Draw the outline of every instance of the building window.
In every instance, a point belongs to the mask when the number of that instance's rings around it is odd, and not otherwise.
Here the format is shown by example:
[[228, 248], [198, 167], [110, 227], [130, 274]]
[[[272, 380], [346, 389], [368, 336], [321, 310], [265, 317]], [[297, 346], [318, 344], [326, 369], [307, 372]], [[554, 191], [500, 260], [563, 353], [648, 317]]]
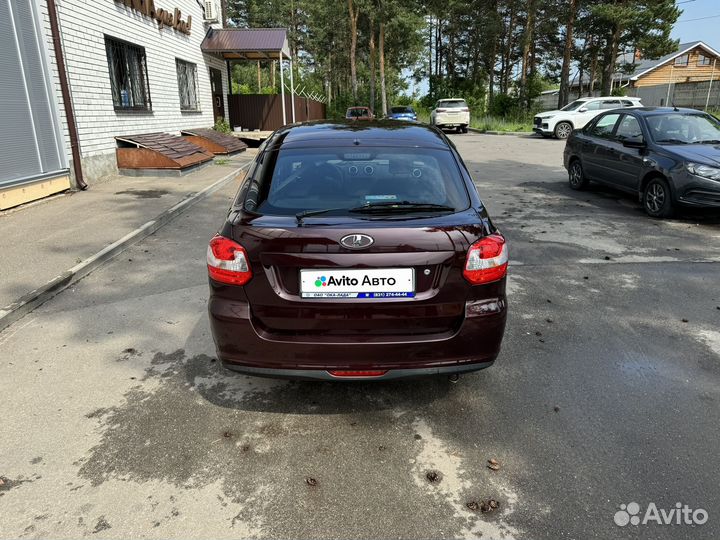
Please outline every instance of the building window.
[[180, 108], [184, 111], [198, 111], [199, 109], [197, 86], [197, 68], [196, 64], [190, 63], [176, 58], [177, 75], [180, 101]]
[[708, 57], [704, 55], [700, 54], [698, 58], [697, 66], [706, 66], [711, 65], [711, 59]]
[[145, 48], [106, 36], [105, 39], [114, 109], [119, 110], [128, 110], [151, 111], [151, 104], [145, 52]]
[[677, 67], [684, 67], [688, 66], [689, 60], [689, 56], [690, 55], [686, 54], [680, 56], [675, 59], [674, 65]]

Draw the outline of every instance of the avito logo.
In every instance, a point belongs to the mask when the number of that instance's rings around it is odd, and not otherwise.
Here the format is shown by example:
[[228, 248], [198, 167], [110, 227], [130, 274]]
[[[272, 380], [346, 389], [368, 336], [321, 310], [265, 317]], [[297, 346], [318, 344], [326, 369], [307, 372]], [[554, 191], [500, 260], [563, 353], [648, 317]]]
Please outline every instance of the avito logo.
[[614, 518], [616, 525], [623, 527], [629, 525], [645, 525], [651, 523], [662, 525], [702, 525], [708, 521], [708, 512], [701, 508], [693, 509], [686, 504], [684, 505], [680, 502], [676, 503], [674, 508], [668, 510], [661, 508], [659, 509], [656, 504], [652, 502], [648, 505], [643, 515], [639, 504], [635, 502], [620, 505], [620, 510], [615, 513]]
[[383, 285], [393, 286], [397, 283], [396, 279], [392, 277], [372, 277], [365, 275], [361, 280], [347, 276], [342, 276], [338, 277], [332, 276], [328, 277], [324, 276], [318, 276], [314, 283], [316, 287], [335, 286], [385, 286]]

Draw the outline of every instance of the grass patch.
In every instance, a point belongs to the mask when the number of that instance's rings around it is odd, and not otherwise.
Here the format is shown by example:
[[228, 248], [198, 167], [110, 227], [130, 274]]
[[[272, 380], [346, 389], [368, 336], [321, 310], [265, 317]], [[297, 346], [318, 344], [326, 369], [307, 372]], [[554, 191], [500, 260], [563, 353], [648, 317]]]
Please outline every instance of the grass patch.
[[[532, 121], [533, 115], [528, 113], [527, 115], [509, 115], [504, 117], [487, 115], [474, 116], [471, 112], [471, 120], [470, 127], [484, 131], [513, 132], [532, 132]], [[417, 108], [418, 122], [430, 123], [430, 113], [428, 109]]]
[[516, 116], [499, 117], [488, 115], [484, 115], [476, 118], [471, 117], [471, 122], [470, 127], [484, 131], [511, 132], [532, 132], [532, 116]]
[[214, 160], [214, 164], [217, 165], [225, 165], [229, 163], [229, 160], [227, 159], [221, 158], [217, 158]]

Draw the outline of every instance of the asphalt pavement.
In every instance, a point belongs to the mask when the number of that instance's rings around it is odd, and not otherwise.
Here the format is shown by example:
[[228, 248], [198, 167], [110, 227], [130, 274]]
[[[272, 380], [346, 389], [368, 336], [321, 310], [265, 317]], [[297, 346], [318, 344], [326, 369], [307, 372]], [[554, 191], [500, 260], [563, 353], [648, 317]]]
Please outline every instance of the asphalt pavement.
[[[207, 289], [205, 261], [206, 243], [222, 222], [236, 186], [228, 185], [0, 333], [0, 538], [34, 538], [346, 538], [691, 539], [720, 537], [720, 217], [696, 212], [668, 222], [647, 218], [634, 198], [595, 186], [584, 193], [569, 190], [562, 164], [562, 142], [537, 138], [469, 134], [452, 135], [497, 225], [508, 238], [511, 256], [508, 329], [501, 355], [491, 369], [461, 377], [456, 385], [443, 378], [370, 384], [288, 382], [247, 377], [223, 371], [215, 359], [206, 314]], [[643, 517], [651, 505], [668, 513], [677, 503], [707, 512], [705, 524], [623, 524], [623, 517]], [[481, 511], [492, 498], [499, 508]], [[498, 461], [498, 471], [487, 467], [490, 458]]]

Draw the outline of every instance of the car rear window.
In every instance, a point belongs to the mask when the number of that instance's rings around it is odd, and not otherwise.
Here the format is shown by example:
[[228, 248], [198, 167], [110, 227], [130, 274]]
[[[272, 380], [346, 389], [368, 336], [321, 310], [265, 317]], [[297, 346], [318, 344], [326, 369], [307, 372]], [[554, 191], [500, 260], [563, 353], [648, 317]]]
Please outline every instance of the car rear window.
[[349, 148], [327, 149], [319, 148], [283, 149], [267, 153], [263, 159], [271, 162], [261, 168], [266, 177], [257, 179], [257, 189], [251, 190], [254, 196], [247, 198], [245, 208], [262, 214], [277, 215], [294, 215], [305, 210], [334, 208], [333, 215], [347, 215], [346, 210], [367, 204], [386, 203], [394, 201], [444, 205], [459, 211], [467, 209], [471, 203], [457, 163], [449, 151], [439, 149], [390, 147], [363, 149]]
[[410, 108], [412, 107], [402, 106], [391, 107], [391, 113], [412, 113], [414, 109]]
[[443, 100], [439, 102], [439, 107], [452, 108], [467, 108], [467, 103], [463, 100]]
[[365, 117], [369, 116], [369, 111], [368, 109], [360, 108], [356, 108], [352, 109], [348, 109], [346, 116], [349, 118], [356, 117]]

